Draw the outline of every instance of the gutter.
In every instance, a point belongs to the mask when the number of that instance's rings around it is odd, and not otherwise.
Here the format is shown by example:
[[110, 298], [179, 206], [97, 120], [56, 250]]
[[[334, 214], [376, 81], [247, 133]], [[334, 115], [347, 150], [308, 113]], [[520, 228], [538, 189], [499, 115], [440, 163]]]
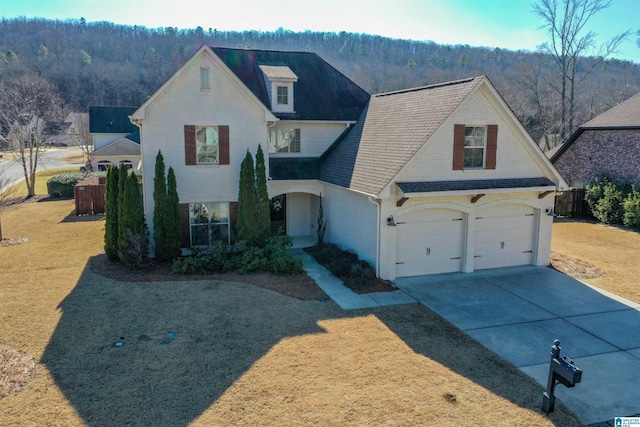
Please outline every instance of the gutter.
[[380, 278], [380, 231], [381, 217], [380, 219], [381, 213], [381, 203], [380, 199], [375, 198], [372, 196], [368, 196], [369, 203], [376, 205], [378, 212], [377, 217], [376, 240], [376, 277]]

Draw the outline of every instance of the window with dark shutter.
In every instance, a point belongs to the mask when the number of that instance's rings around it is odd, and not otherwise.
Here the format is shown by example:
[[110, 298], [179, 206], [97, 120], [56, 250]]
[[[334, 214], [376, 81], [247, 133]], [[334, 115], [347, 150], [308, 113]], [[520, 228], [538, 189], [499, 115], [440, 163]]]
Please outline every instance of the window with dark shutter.
[[219, 162], [220, 165], [230, 165], [230, 153], [229, 130], [229, 126], [219, 126], [219, 157], [220, 155]]
[[185, 150], [185, 165], [196, 165], [196, 144], [195, 125], [185, 125], [184, 128]]
[[485, 165], [485, 169], [496, 169], [497, 149], [497, 143], [498, 125], [488, 125], [487, 130], [487, 145]]
[[463, 124], [454, 124], [454, 136], [453, 159], [453, 170], [464, 170], [465, 138], [465, 132], [466, 126]]

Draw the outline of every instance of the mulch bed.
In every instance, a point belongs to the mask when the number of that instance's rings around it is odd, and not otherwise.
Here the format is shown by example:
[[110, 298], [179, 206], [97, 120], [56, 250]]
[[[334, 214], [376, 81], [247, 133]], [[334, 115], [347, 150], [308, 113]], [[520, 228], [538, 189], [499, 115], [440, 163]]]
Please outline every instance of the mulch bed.
[[207, 280], [248, 283], [256, 286], [274, 291], [286, 296], [306, 301], [315, 300], [325, 300], [329, 297], [322, 291], [310, 277], [305, 274], [281, 276], [266, 272], [254, 273], [245, 275], [235, 272], [218, 273], [206, 275], [188, 275], [176, 274], [171, 271], [171, 263], [154, 263], [141, 269], [133, 269], [125, 266], [120, 263], [111, 261], [103, 253], [92, 258], [91, 265], [92, 271], [105, 277], [124, 282], [148, 282], [171, 281], [188, 281]]

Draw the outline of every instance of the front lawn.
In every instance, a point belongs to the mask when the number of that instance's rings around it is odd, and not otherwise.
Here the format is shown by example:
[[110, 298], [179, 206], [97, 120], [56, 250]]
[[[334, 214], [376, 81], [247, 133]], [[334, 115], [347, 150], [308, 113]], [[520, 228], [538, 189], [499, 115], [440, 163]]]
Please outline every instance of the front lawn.
[[[584, 264], [576, 269], [588, 272], [583, 276], [576, 272], [568, 271], [568, 274], [640, 304], [640, 287], [638, 280], [640, 276], [640, 234], [620, 227], [609, 226], [591, 221], [557, 219], [553, 226], [552, 250], [557, 259], [563, 256], [578, 260]], [[562, 265], [557, 268], [563, 270]], [[559, 265], [564, 263], [557, 261]]]
[[3, 230], [7, 238], [28, 237], [23, 243], [0, 248], [0, 343], [32, 355], [36, 361], [35, 376], [23, 389], [0, 399], [0, 425], [98, 426], [103, 425], [253, 425], [496, 425], [577, 426], [581, 423], [560, 402], [549, 418], [540, 412], [543, 387], [420, 304], [344, 312], [329, 299], [303, 301], [250, 283], [252, 275], [241, 277], [242, 283], [214, 277], [197, 280], [124, 281], [98, 274], [91, 269], [93, 258], [102, 251], [103, 216], [75, 218], [73, 200], [26, 202], [3, 211]]

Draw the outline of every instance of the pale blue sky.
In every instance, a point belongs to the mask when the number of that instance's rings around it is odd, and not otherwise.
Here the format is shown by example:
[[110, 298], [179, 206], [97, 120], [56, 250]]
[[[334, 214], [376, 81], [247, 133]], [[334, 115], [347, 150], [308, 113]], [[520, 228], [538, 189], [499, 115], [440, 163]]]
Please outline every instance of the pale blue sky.
[[[256, 30], [273, 31], [280, 27], [295, 31], [341, 31], [366, 33], [398, 38], [433, 41], [444, 44], [465, 44], [495, 48], [535, 50], [538, 45], [547, 40], [545, 32], [539, 29], [541, 22], [532, 12], [531, 0], [266, 0], [0, 0], [0, 17], [11, 18], [20, 16], [56, 19], [78, 19], [83, 16], [88, 22], [103, 21], [154, 28], [163, 27], [194, 28], [198, 26], [223, 30]], [[633, 35], [621, 45], [620, 52], [615, 57], [640, 63], [640, 49], [636, 44], [636, 33], [640, 28], [640, 0], [612, 0], [612, 6], [595, 15], [589, 26], [604, 41], [628, 29], [632, 29]]]

